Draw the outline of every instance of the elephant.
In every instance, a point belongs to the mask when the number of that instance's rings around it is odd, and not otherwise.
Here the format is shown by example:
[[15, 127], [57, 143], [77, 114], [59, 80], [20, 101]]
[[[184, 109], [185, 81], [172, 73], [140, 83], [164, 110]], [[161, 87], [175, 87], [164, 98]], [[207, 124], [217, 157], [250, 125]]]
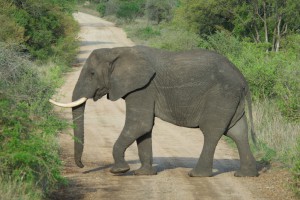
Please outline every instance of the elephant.
[[235, 172], [234, 176], [258, 176], [256, 161], [250, 149], [248, 138], [248, 126], [245, 111], [245, 105], [248, 104], [249, 115], [251, 126], [252, 138], [255, 142], [255, 134], [253, 130], [253, 120], [251, 106], [251, 97], [248, 84], [240, 71], [226, 58], [216, 52], [202, 49], [174, 52], [143, 46], [136, 46], [132, 47], [121, 47], [97, 49], [90, 54], [83, 67], [73, 92], [72, 103], [60, 103], [50, 100], [55, 105], [72, 108], [73, 120], [75, 124], [74, 135], [77, 139], [75, 143], [75, 162], [78, 167], [84, 167], [81, 161], [84, 140], [84, 113], [86, 100], [91, 98], [95, 101], [106, 95], [109, 100], [115, 101], [121, 98], [125, 100], [126, 108], [125, 124], [113, 147], [114, 164], [109, 172], [117, 174], [126, 172], [131, 169], [124, 158], [124, 153], [129, 146], [136, 141], [141, 167], [134, 172], [137, 175], [153, 175], [157, 173], [153, 166], [152, 143], [152, 131], [154, 124], [154, 118], [157, 117], [165, 121], [179, 126], [191, 128], [198, 128], [203, 132], [204, 138], [203, 148], [196, 166], [189, 173], [190, 177], [207, 177], [212, 176], [213, 159], [215, 150], [218, 142], [224, 134], [236, 143], [240, 159], [240, 168]]

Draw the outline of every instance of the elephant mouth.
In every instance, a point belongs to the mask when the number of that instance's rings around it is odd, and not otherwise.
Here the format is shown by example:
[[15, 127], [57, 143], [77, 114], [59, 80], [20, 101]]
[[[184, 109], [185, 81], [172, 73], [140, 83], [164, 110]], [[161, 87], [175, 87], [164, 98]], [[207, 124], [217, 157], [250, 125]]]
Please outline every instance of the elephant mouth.
[[96, 101], [103, 97], [106, 93], [107, 95], [107, 89], [105, 88], [100, 89], [100, 88], [96, 90], [94, 96], [93, 95], [93, 100]]

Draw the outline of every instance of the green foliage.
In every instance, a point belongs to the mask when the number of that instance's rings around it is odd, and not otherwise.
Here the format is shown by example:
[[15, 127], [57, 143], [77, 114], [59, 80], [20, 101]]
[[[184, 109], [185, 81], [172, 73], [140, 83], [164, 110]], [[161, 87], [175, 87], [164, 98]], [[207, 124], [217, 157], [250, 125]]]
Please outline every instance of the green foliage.
[[296, 121], [300, 121], [300, 83], [299, 79], [300, 75], [300, 69], [299, 65], [300, 59], [295, 55], [290, 52], [285, 52], [277, 55], [277, 54], [273, 56], [274, 61], [272, 64], [276, 66], [276, 79], [274, 87], [274, 92], [276, 96], [277, 102], [276, 102], [284, 116], [286, 116], [290, 119]]
[[155, 21], [158, 24], [162, 21], [164, 20], [169, 21], [172, 19], [172, 14], [173, 16], [172, 10], [176, 5], [177, 4], [177, 0], [163, 0], [165, 1], [157, 0], [147, 0], [146, 5], [146, 12], [148, 19]]
[[5, 15], [0, 14], [0, 23], [3, 28], [0, 29], [0, 41], [6, 42], [9, 43], [15, 43], [20, 44], [24, 42], [24, 32], [25, 32], [24, 28], [20, 26], [14, 21], [9, 17]]
[[[32, 185], [35, 192], [29, 190], [24, 191], [22, 186], [18, 191], [21, 199], [25, 196], [32, 195], [32, 193], [40, 194], [40, 191], [47, 193], [54, 189], [58, 183], [64, 183], [64, 179], [60, 174], [61, 163], [58, 154], [58, 148], [56, 140], [56, 133], [60, 130], [66, 127], [66, 123], [55, 117], [49, 104], [48, 100], [53, 94], [59, 83], [57, 78], [61, 76], [62, 70], [58, 70], [57, 66], [46, 70], [41, 67], [37, 67], [27, 59], [24, 54], [16, 53], [15, 49], [11, 49], [8, 45], [1, 44], [0, 47], [0, 140], [0, 176], [2, 181], [6, 180], [10, 183], [15, 184], [22, 185], [26, 188]], [[4, 191], [7, 185], [0, 188]]]
[[300, 136], [297, 141], [297, 143], [296, 154], [294, 158], [295, 160], [295, 164], [292, 170], [293, 176], [293, 189], [297, 196], [300, 197]]
[[1, 176], [0, 178], [0, 188], [1, 200], [38, 200], [42, 199], [43, 196], [41, 191], [37, 189], [35, 185], [30, 183], [26, 183], [9, 178], [4, 180]]
[[120, 1], [120, 5], [118, 10], [116, 14], [117, 17], [119, 18], [123, 18], [130, 21], [136, 18], [139, 14], [140, 10], [140, 6], [138, 2], [136, 1]]
[[200, 45], [199, 47], [206, 49], [213, 50], [218, 52], [223, 55], [230, 56], [238, 57], [239, 56], [243, 46], [241, 42], [228, 31], [224, 30], [220, 31], [217, 31], [215, 34], [211, 35], [207, 35], [202, 38], [201, 39]]
[[97, 8], [96, 8], [102, 18], [105, 14], [106, 8], [106, 4], [102, 2], [100, 2], [97, 6]]
[[134, 24], [130, 24], [129, 27], [131, 28], [127, 28], [125, 25], [125, 29], [129, 37], [133, 37], [137, 38], [141, 40], [148, 40], [156, 36], [160, 36], [161, 34], [160, 29], [156, 27], [150, 26], [152, 25], [147, 25], [136, 23]]
[[[70, 42], [75, 45], [74, 34], [77, 34], [78, 27], [71, 15], [75, 1], [71, 0], [57, 1], [59, 0], [27, 0], [23, 1], [17, 0], [13, 1], [7, 0], [0, 1], [1, 11], [3, 10], [3, 14], [0, 15], [0, 20], [3, 21], [2, 26], [3, 28], [0, 32], [0, 42], [13, 42], [19, 44], [24, 44], [30, 52], [32, 56], [41, 60], [46, 60], [51, 56], [57, 56], [57, 51], [59, 48], [60, 42]], [[62, 51], [58, 54], [64, 54], [60, 61], [64, 61], [66, 51]]]
[[14, 43], [19, 44], [23, 43], [26, 39], [25, 37], [24, 39], [25, 29], [14, 20], [14, 14], [16, 11], [16, 7], [7, 1], [0, 1], [0, 21], [1, 25], [0, 34], [0, 42]]
[[106, 2], [105, 5], [105, 13], [106, 17], [108, 15], [116, 15], [117, 11], [118, 12], [120, 5], [120, 0], [110, 0]]
[[[253, 107], [253, 114], [255, 129], [258, 139], [259, 143], [259, 147], [258, 157], [266, 161], [269, 159], [266, 158], [272, 158], [270, 160], [274, 161], [275, 160], [283, 162], [287, 166], [293, 166], [295, 162], [294, 158], [297, 151], [296, 145], [295, 141], [300, 137], [300, 124], [296, 122], [287, 121], [287, 119], [283, 116], [273, 100], [262, 100], [254, 102]], [[276, 154], [272, 153], [273, 150]]]
[[211, 0], [181, 0], [180, 5], [176, 12], [174, 20], [177, 25], [198, 34], [203, 35], [207, 35], [215, 33], [217, 26], [221, 26], [228, 30], [232, 30], [232, 25], [231, 21], [232, 15], [228, 10], [232, 8], [233, 4], [232, 1], [220, 0], [221, 1]]
[[300, 10], [300, 5], [297, 1], [289, 0], [276, 0], [250, 1], [218, 0], [181, 0], [180, 7], [176, 10], [175, 21], [177, 25], [192, 31], [201, 35], [209, 35], [213, 34], [221, 27], [241, 37], [251, 39], [253, 42], [269, 44], [266, 50], [280, 51], [282, 39], [291, 34], [298, 33], [300, 26], [300, 15], [298, 11]]
[[198, 35], [191, 32], [180, 29], [178, 29], [174, 27], [170, 27], [160, 30], [161, 34], [157, 36], [150, 39], [149, 40], [149, 45], [154, 47], [173, 51], [177, 51], [197, 48], [200, 42], [200, 39]]
[[100, 0], [97, 6], [97, 10], [100, 14], [100, 16], [104, 16], [113, 15], [117, 16], [119, 18], [124, 19], [128, 21], [131, 21], [136, 18], [144, 15], [145, 0]]

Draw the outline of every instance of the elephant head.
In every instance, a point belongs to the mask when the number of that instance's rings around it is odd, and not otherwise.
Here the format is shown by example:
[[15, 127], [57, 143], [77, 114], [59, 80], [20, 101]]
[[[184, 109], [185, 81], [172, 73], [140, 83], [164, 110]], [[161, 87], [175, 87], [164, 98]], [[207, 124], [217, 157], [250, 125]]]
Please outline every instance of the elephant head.
[[98, 49], [93, 51], [85, 62], [73, 92], [72, 99], [72, 103], [65, 104], [56, 102], [50, 99], [50, 102], [58, 106], [72, 108], [72, 112], [74, 125], [74, 135], [75, 137], [74, 150], [75, 161], [78, 167], [84, 167], [81, 161], [83, 151], [84, 139], [84, 116], [85, 104], [87, 99], [92, 99], [96, 101], [107, 94], [109, 99], [113, 101], [126, 96], [128, 94], [147, 85], [155, 74], [148, 59], [143, 55], [139, 53], [136, 49], [128, 47], [119, 47], [121, 48], [105, 49]]

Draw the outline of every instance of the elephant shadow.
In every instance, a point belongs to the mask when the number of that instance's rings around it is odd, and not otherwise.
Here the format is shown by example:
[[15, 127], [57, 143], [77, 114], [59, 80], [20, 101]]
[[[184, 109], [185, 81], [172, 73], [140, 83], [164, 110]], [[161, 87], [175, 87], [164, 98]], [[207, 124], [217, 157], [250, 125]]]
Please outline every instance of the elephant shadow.
[[[178, 168], [185, 168], [192, 169], [196, 164], [198, 160], [198, 158], [194, 157], [154, 157], [153, 161], [153, 165], [156, 169], [158, 173], [162, 172], [163, 171], [170, 170]], [[213, 176], [220, 174], [229, 172], [236, 171], [239, 169], [240, 164], [240, 160], [238, 159], [214, 159], [213, 168]], [[91, 173], [107, 169], [107, 168], [111, 168], [113, 164], [108, 164], [102, 166], [82, 172], [85, 174]], [[141, 162], [138, 160], [127, 160], [128, 164], [138, 164]], [[120, 176], [129, 176], [133, 175], [133, 171], [132, 170], [126, 173], [118, 175]]]

